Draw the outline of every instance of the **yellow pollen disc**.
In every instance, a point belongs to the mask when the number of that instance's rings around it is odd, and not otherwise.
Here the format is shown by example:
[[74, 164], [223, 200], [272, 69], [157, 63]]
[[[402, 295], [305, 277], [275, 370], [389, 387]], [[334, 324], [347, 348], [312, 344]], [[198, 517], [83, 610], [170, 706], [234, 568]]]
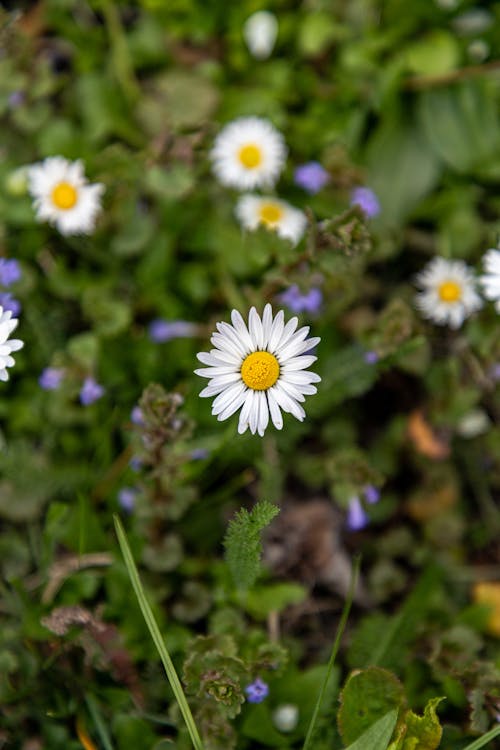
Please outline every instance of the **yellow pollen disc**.
[[252, 144], [247, 144], [240, 149], [238, 154], [241, 164], [248, 169], [252, 169], [257, 167], [261, 165], [262, 159], [262, 152], [259, 146]]
[[283, 209], [275, 203], [263, 203], [259, 209], [259, 217], [261, 223], [268, 227], [273, 228], [278, 224], [283, 217]]
[[52, 202], [58, 209], [65, 210], [73, 208], [77, 201], [77, 190], [70, 184], [66, 182], [61, 182], [54, 187], [51, 194]]
[[275, 356], [265, 351], [257, 351], [248, 355], [243, 362], [241, 369], [241, 376], [244, 383], [250, 388], [254, 390], [266, 390], [272, 386], [278, 379], [280, 372], [280, 367], [278, 361]]
[[444, 302], [451, 303], [455, 302], [461, 299], [462, 295], [462, 288], [457, 282], [453, 281], [446, 281], [439, 285], [438, 293], [440, 300]]

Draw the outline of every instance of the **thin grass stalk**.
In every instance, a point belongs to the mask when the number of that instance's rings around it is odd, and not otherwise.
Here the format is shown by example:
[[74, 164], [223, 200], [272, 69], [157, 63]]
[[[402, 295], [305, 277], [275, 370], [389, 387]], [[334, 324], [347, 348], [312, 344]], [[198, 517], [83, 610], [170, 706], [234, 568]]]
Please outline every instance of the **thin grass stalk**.
[[143, 616], [164, 667], [171, 688], [178, 703], [195, 750], [203, 750], [203, 745], [180, 681], [148, 601], [137, 570], [123, 527], [119, 518], [114, 516], [115, 527], [119, 543], [126, 567]]

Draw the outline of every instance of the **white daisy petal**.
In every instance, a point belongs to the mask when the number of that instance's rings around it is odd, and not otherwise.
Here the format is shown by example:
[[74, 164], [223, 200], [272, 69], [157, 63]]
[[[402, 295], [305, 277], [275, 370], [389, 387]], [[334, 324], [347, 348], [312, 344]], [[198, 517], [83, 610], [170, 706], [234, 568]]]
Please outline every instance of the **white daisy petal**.
[[12, 352], [20, 350], [24, 346], [24, 342], [18, 339], [9, 339], [9, 335], [18, 326], [18, 319], [11, 317], [11, 311], [4, 311], [0, 305], [0, 381], [6, 381], [10, 378], [6, 368], [15, 366], [15, 359], [11, 356]]
[[484, 256], [482, 261], [486, 273], [479, 278], [484, 295], [487, 299], [495, 302], [495, 310], [500, 313], [500, 249], [489, 249]]
[[234, 327], [245, 346], [248, 351], [251, 351], [253, 347], [252, 340], [247, 327], [241, 315], [237, 310], [233, 310], [231, 314], [231, 319]]
[[285, 362], [282, 366], [282, 370], [285, 372], [293, 370], [301, 370], [305, 368], [314, 363], [317, 359], [317, 357], [312, 355], [304, 355], [302, 356], [294, 357]]
[[201, 397], [215, 397], [212, 406], [212, 413], [220, 421], [228, 418], [239, 410], [238, 431], [242, 435], [248, 428], [253, 435], [263, 436], [271, 420], [276, 429], [283, 429], [282, 411], [291, 414], [301, 422], [306, 415], [301, 405], [306, 396], [316, 393], [316, 387], [312, 384], [321, 381], [318, 375], [305, 369], [317, 359], [314, 355], [303, 355], [319, 342], [318, 338], [306, 339], [310, 328], [304, 327], [297, 331], [298, 318], [294, 317], [285, 325], [283, 312], [279, 311], [274, 318], [271, 305], [266, 304], [261, 318], [254, 307], [250, 309], [247, 326], [239, 312], [233, 310], [231, 315], [232, 325], [223, 322], [217, 323], [217, 331], [211, 335], [211, 342], [217, 348], [197, 354], [199, 362], [208, 366], [194, 370], [200, 377], [209, 378], [209, 383], [201, 392]]
[[81, 161], [71, 162], [61, 157], [49, 157], [39, 164], [34, 165], [28, 169], [28, 188], [33, 200], [33, 204], [38, 221], [46, 221], [53, 225], [64, 235], [91, 233], [94, 229], [97, 217], [101, 210], [101, 197], [105, 187], [100, 184], [87, 184]]
[[253, 350], [257, 350], [259, 351], [263, 350], [264, 338], [262, 323], [260, 318], [255, 308], [251, 307], [249, 315], [249, 330], [253, 345]]
[[274, 396], [273, 389], [274, 388], [270, 388], [267, 392], [267, 396], [269, 409], [272, 421], [275, 427], [279, 430], [281, 430], [283, 426], [283, 420], [280, 408]]
[[268, 351], [276, 351], [277, 344], [280, 340], [283, 333], [284, 327], [284, 313], [281, 309], [275, 317], [272, 324], [267, 347]]
[[257, 429], [259, 435], [262, 437], [264, 434], [269, 422], [269, 412], [268, 403], [265, 392], [261, 391], [262, 392], [258, 392], [259, 408], [259, 413]]

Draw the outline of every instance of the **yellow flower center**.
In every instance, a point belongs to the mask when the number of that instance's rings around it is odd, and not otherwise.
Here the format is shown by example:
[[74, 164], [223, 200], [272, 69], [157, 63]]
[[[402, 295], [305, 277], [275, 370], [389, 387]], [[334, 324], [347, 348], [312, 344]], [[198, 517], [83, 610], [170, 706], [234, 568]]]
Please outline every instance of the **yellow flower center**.
[[51, 196], [53, 204], [59, 209], [64, 210], [68, 210], [74, 207], [77, 201], [77, 190], [70, 184], [66, 182], [61, 182], [55, 186], [52, 191]]
[[260, 222], [269, 228], [274, 228], [280, 221], [283, 217], [283, 209], [277, 203], [263, 203], [259, 209], [259, 216]]
[[254, 144], [247, 144], [240, 149], [238, 154], [241, 164], [245, 167], [249, 169], [253, 169], [261, 165], [262, 159], [262, 152], [260, 147]]
[[462, 288], [458, 283], [454, 281], [449, 280], [444, 282], [439, 286], [438, 291], [438, 295], [441, 301], [448, 303], [452, 303], [457, 301], [461, 299], [462, 295]]
[[274, 355], [266, 351], [257, 351], [248, 355], [243, 362], [241, 369], [241, 376], [244, 383], [250, 388], [254, 390], [266, 390], [272, 386], [278, 379], [280, 372], [280, 367], [278, 361]]

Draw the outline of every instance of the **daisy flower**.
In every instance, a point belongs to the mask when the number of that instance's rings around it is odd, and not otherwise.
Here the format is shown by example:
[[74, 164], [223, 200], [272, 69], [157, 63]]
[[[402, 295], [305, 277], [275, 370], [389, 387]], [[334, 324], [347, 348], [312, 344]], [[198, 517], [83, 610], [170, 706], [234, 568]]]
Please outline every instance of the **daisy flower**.
[[269, 422], [269, 416], [277, 429], [282, 429], [283, 423], [281, 410], [291, 414], [301, 421], [306, 417], [300, 402], [305, 401], [305, 395], [316, 394], [317, 388], [311, 384], [322, 380], [318, 375], [304, 370], [316, 360], [315, 356], [305, 354], [319, 343], [319, 337], [306, 339], [310, 327], [303, 327], [296, 331], [298, 320], [296, 316], [285, 324], [283, 311], [279, 311], [273, 319], [271, 304], [267, 304], [261, 318], [253, 306], [250, 311], [247, 326], [239, 312], [233, 310], [231, 314], [232, 325], [220, 321], [210, 341], [216, 347], [209, 352], [198, 353], [198, 359], [208, 367], [194, 370], [199, 376], [209, 378], [208, 386], [201, 391], [200, 397], [215, 397], [212, 407], [212, 414], [216, 415], [219, 421], [225, 420], [241, 408], [238, 431], [242, 435], [249, 427], [252, 434], [263, 436]]
[[272, 187], [276, 182], [283, 168], [286, 159], [287, 149], [282, 135], [269, 121], [256, 117], [246, 117], [234, 120], [224, 127], [217, 137], [211, 152], [214, 172], [222, 184], [242, 190], [247, 190], [259, 187]]
[[483, 263], [486, 273], [479, 278], [483, 290], [484, 296], [489, 300], [495, 301], [495, 310], [500, 313], [500, 250], [496, 249], [489, 249], [483, 258]]
[[271, 231], [275, 231], [280, 237], [290, 240], [293, 244], [297, 244], [303, 235], [306, 227], [307, 221], [305, 214], [284, 201], [271, 197], [264, 197], [247, 194], [240, 197], [235, 210], [238, 219], [244, 228], [252, 231], [262, 226]]
[[462, 261], [455, 261], [435, 257], [417, 277], [417, 284], [423, 290], [417, 295], [416, 304], [424, 316], [439, 325], [447, 325], [456, 330], [462, 325], [463, 321], [482, 306], [482, 302], [476, 291], [476, 283], [472, 270]]
[[91, 233], [94, 229], [97, 216], [101, 209], [100, 200], [105, 187], [101, 184], [88, 184], [83, 171], [82, 161], [71, 162], [60, 156], [46, 158], [42, 163], [31, 166], [28, 171], [29, 191], [34, 200], [34, 206], [38, 221], [46, 221], [55, 226], [64, 235]]
[[15, 359], [11, 356], [12, 352], [19, 350], [24, 346], [24, 342], [17, 339], [9, 339], [10, 334], [14, 331], [18, 324], [18, 319], [12, 317], [12, 311], [5, 311], [0, 305], [0, 381], [7, 381], [9, 377], [7, 370], [8, 367], [12, 367], [15, 363]]

